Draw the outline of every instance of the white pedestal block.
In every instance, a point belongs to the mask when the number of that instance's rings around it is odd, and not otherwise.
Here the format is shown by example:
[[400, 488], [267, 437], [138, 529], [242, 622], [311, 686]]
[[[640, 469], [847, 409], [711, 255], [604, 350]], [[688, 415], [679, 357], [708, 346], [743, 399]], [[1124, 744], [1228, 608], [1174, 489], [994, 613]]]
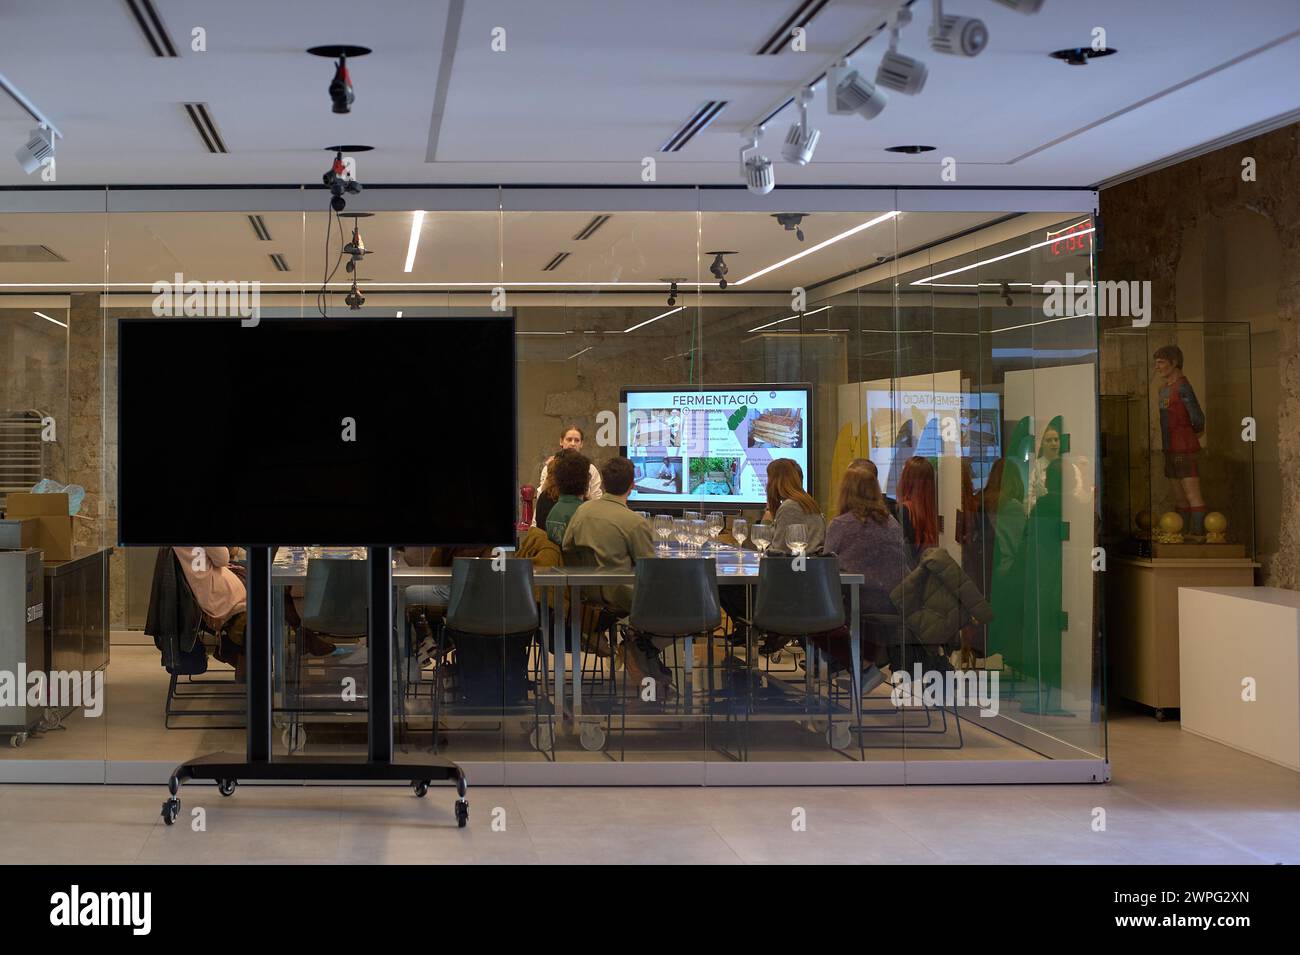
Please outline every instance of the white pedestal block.
[[[1300, 772], [1300, 592], [1264, 587], [1179, 588], [1180, 679], [1181, 727], [1186, 730]], [[1253, 702], [1243, 701], [1243, 681], [1250, 677], [1255, 681]]]

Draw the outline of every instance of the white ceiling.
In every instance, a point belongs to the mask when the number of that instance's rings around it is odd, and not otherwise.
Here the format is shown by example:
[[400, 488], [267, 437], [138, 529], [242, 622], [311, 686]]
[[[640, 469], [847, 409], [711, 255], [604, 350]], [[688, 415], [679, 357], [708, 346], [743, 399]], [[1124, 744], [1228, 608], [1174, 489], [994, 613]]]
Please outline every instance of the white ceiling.
[[[284, 2], [154, 0], [181, 56], [156, 59], [121, 0], [6, 0], [0, 13], [0, 70], [59, 126], [58, 184], [213, 184], [318, 182], [328, 158], [318, 148], [337, 142], [368, 142], [378, 148], [359, 162], [360, 179], [374, 183], [640, 183], [643, 156], [656, 157], [658, 183], [736, 183], [738, 134], [845, 47], [877, 25], [894, 0], [832, 0], [809, 26], [808, 52], [759, 57], [752, 52], [795, 8], [797, 0], [655, 0], [651, 3], [562, 0], [475, 0], [464, 5], [434, 162], [426, 162], [449, 0], [295, 0]], [[1046, 1], [1043, 13], [1026, 17], [989, 0], [947, 0], [946, 12], [981, 17], [990, 29], [989, 47], [976, 59], [942, 57], [924, 46], [930, 4], [921, 0], [900, 49], [927, 61], [931, 78], [920, 97], [894, 96], [877, 120], [827, 116], [821, 95], [811, 113], [824, 135], [814, 163], [804, 168], [778, 163], [777, 184], [941, 185], [938, 160], [948, 155], [958, 160], [958, 185], [1087, 186], [1300, 109], [1300, 2], [1293, 0]], [[329, 112], [330, 63], [303, 53], [308, 46], [341, 41], [371, 46], [376, 53], [352, 63], [357, 100], [350, 116]], [[0, 94], [0, 185], [40, 185], [8, 158], [33, 123]], [[731, 103], [713, 125], [677, 154], [656, 150], [699, 104], [713, 98]], [[204, 149], [179, 103], [207, 102], [231, 153], [213, 156]], [[1052, 49], [1089, 44], [1096, 25], [1119, 54], [1081, 68], [1047, 58]], [[936, 152], [914, 158], [887, 154], [882, 147], [907, 143], [934, 144]], [[791, 117], [787, 109], [768, 131], [765, 150], [774, 157]], [[872, 73], [885, 44], [876, 38], [856, 60]], [[192, 52], [188, 43], [193, 26], [206, 29], [208, 52]], [[506, 52], [491, 51], [493, 28], [505, 28]]]

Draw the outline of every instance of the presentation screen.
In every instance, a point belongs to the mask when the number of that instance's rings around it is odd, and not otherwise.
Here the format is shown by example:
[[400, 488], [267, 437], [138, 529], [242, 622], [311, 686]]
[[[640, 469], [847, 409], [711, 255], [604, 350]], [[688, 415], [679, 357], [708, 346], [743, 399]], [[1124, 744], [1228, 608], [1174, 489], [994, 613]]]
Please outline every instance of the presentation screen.
[[866, 416], [868, 456], [877, 465], [884, 493], [894, 495], [903, 466], [914, 455], [932, 458], [948, 456], [967, 458], [970, 466], [973, 490], [981, 490], [994, 462], [1001, 456], [1001, 396], [993, 392], [946, 392], [919, 388], [881, 389], [869, 388], [866, 392]]
[[812, 441], [811, 388], [806, 385], [734, 385], [701, 389], [660, 387], [623, 390], [625, 453], [636, 468], [631, 500], [647, 504], [758, 505], [766, 501], [766, 471], [769, 461], [781, 457], [793, 458], [803, 470], [806, 488], [812, 485], [809, 450]]
[[118, 542], [124, 545], [512, 545], [516, 515], [516, 406], [514, 322], [510, 316], [434, 319], [270, 319], [244, 328], [238, 319], [201, 318], [125, 319], [119, 324], [118, 430]]

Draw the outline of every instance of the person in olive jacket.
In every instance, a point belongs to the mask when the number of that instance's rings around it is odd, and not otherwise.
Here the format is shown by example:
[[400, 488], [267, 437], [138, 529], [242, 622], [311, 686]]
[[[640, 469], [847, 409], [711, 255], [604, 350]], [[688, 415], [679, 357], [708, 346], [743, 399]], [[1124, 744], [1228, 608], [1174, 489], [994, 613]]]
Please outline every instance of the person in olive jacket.
[[932, 547], [922, 553], [916, 567], [891, 593], [891, 599], [902, 615], [907, 632], [909, 644], [920, 647], [927, 655], [957, 647], [962, 628], [972, 624], [987, 625], [994, 617], [993, 611], [976, 584], [943, 547]]

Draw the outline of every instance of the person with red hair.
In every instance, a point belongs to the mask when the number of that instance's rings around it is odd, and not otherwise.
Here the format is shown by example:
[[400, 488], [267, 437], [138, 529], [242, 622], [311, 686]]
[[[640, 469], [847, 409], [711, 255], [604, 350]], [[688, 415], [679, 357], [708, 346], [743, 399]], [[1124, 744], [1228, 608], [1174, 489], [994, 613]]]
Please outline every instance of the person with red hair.
[[916, 567], [922, 552], [938, 545], [937, 490], [934, 468], [929, 459], [922, 456], [914, 456], [906, 462], [898, 482], [897, 495], [899, 521], [902, 526], [909, 567]]

